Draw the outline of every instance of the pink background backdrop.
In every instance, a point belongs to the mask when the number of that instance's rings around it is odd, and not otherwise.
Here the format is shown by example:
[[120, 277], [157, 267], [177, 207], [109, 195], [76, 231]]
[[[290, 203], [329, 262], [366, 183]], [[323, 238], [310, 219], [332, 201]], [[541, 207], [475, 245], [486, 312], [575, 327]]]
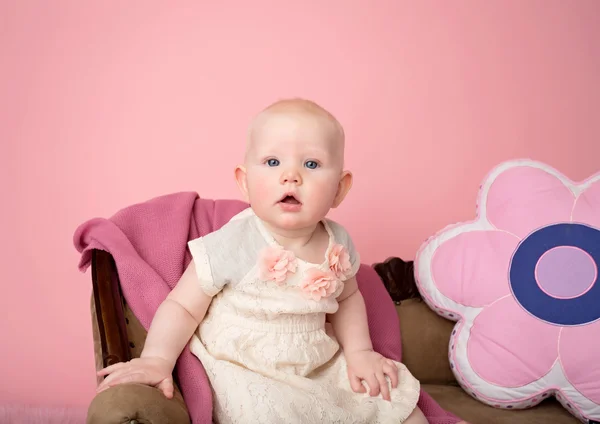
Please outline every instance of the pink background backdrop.
[[280, 96], [303, 96], [317, 100], [336, 114], [348, 133], [347, 163], [355, 174], [355, 184], [346, 202], [333, 215], [350, 229], [366, 263], [378, 262], [393, 254], [411, 260], [421, 241], [448, 223], [473, 218], [478, 184], [491, 167], [505, 158], [529, 157], [549, 163], [578, 180], [600, 169], [600, 2], [592, 0], [468, 1], [331, 1], [285, 2], [268, 1], [178, 2], [46, 2], [16, 1], [0, 2], [0, 171], [3, 197], [0, 264], [4, 291], [0, 299], [0, 403], [25, 403], [41, 405], [86, 405], [93, 396], [95, 383], [89, 312], [90, 276], [77, 273], [78, 256], [70, 240], [77, 225], [93, 216], [109, 216], [123, 206], [174, 191], [195, 190], [207, 198], [238, 198], [232, 168], [241, 157], [246, 127], [253, 113]]

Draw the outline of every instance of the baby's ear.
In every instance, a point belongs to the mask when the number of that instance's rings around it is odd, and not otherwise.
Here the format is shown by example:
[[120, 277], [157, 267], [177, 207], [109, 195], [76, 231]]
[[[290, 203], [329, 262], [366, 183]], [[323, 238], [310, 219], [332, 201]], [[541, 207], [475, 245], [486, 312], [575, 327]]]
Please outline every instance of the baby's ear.
[[353, 179], [352, 173], [349, 171], [343, 171], [343, 173], [338, 184], [338, 188], [332, 207], [337, 208], [342, 202], [351, 188]]
[[243, 196], [245, 201], [247, 202], [249, 201], [248, 194], [247, 177], [247, 173], [245, 167], [241, 165], [236, 166], [234, 173], [237, 185], [241, 192]]

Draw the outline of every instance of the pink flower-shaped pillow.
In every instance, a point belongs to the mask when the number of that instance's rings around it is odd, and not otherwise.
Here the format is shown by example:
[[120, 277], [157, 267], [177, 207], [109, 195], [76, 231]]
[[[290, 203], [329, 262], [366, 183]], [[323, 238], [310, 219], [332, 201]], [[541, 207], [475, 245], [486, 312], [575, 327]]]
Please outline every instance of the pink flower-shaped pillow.
[[440, 315], [457, 322], [453, 331], [449, 348], [450, 364], [458, 381], [467, 392], [484, 403], [500, 408], [526, 408], [537, 404], [549, 396], [555, 396], [567, 410], [584, 422], [600, 419], [600, 282], [598, 276], [600, 264], [600, 172], [581, 183], [575, 183], [545, 164], [527, 159], [502, 163], [490, 173], [480, 188], [476, 221], [449, 226], [422, 244], [415, 261], [415, 276], [422, 296], [430, 307]]

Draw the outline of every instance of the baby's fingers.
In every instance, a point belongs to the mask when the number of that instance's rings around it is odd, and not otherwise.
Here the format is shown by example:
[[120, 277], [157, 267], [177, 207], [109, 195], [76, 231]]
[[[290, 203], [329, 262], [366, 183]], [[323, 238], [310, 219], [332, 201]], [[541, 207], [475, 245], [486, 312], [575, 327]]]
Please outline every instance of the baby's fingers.
[[380, 393], [380, 384], [376, 375], [374, 374], [373, 374], [366, 379], [365, 379], [368, 385], [370, 390], [369, 393], [371, 397], [378, 396]]
[[388, 383], [383, 372], [379, 372], [375, 375], [379, 383], [380, 391], [384, 400], [390, 400], [390, 393], [388, 385]]
[[172, 378], [166, 378], [156, 387], [159, 389], [164, 393], [165, 397], [169, 399], [173, 398], [174, 390], [174, 388]]
[[396, 365], [391, 361], [388, 361], [384, 364], [383, 369], [384, 373], [390, 378], [392, 388], [396, 388], [398, 385], [398, 370]]
[[98, 371], [97, 370], [97, 375], [100, 376], [104, 376], [109, 374], [122, 368], [126, 365], [126, 363], [120, 362], [119, 362], [106, 367]]
[[366, 390], [361, 381], [361, 379], [354, 374], [350, 374], [352, 375], [349, 375], [350, 384], [353, 391], [357, 393], [364, 393], [367, 391]]
[[138, 371], [133, 372], [128, 369], [122, 369], [114, 372], [104, 379], [104, 381], [97, 387], [97, 392], [103, 391], [113, 386], [124, 383], [136, 381], [142, 383], [144, 382], [142, 378], [143, 374]]

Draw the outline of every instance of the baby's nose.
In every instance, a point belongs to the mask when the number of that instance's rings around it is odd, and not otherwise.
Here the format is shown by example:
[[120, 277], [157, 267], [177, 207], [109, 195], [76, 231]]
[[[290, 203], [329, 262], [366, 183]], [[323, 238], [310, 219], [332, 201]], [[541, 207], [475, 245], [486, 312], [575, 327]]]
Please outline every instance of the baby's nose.
[[281, 178], [280, 180], [282, 184], [301, 184], [302, 180], [300, 175], [297, 171], [293, 170], [287, 170], [282, 173]]

